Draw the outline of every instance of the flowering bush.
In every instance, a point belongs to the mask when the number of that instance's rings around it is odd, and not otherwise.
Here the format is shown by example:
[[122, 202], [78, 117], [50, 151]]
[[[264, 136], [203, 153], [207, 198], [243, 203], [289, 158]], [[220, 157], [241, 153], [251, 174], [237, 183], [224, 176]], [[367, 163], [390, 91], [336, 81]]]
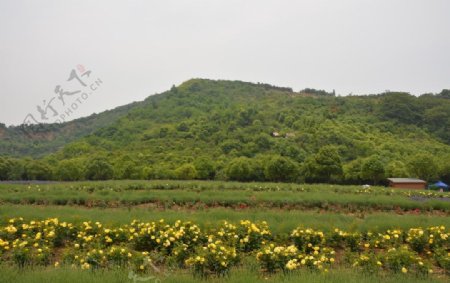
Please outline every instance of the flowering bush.
[[275, 246], [274, 244], [270, 244], [257, 253], [257, 259], [260, 263], [264, 271], [272, 273], [279, 269], [284, 270], [287, 268], [292, 269], [296, 268], [296, 262], [298, 254], [298, 250], [296, 246], [293, 245], [285, 247], [286, 246]]
[[291, 233], [291, 237], [293, 240], [298, 249], [305, 252], [309, 252], [311, 251], [313, 246], [318, 246], [324, 243], [325, 241], [323, 232], [307, 228], [308, 229], [297, 228]]
[[450, 252], [446, 249], [441, 248], [436, 250], [434, 257], [436, 261], [438, 266], [442, 268], [446, 274], [449, 274], [450, 272]]
[[336, 228], [329, 233], [307, 228], [296, 228], [290, 234], [272, 235], [266, 222], [241, 221], [236, 224], [225, 222], [204, 232], [195, 223], [178, 221], [168, 225], [164, 220], [149, 222], [133, 221], [129, 224], [116, 227], [104, 227], [102, 223], [89, 221], [76, 224], [62, 222], [55, 218], [38, 221], [26, 221], [22, 218], [13, 218], [0, 225], [0, 261], [7, 263], [14, 263], [21, 267], [29, 265], [53, 265], [57, 267], [62, 263], [85, 269], [124, 267], [140, 272], [146, 272], [158, 265], [176, 265], [181, 268], [189, 266], [196, 276], [207, 277], [211, 275], [225, 276], [241, 257], [251, 258], [255, 256], [264, 272], [289, 272], [296, 269], [326, 270], [342, 258], [336, 254], [349, 253], [354, 257], [350, 260], [354, 267], [373, 273], [380, 270], [425, 275], [432, 273], [435, 265], [438, 273], [442, 270], [448, 274], [450, 267], [450, 238], [447, 229], [443, 226], [423, 228], [414, 228], [404, 231], [396, 229], [378, 233], [368, 232], [364, 233], [348, 232]]
[[241, 220], [238, 225], [234, 225], [229, 223], [225, 221], [216, 233], [218, 237], [231, 244], [237, 247], [239, 251], [248, 252], [259, 249], [263, 245], [270, 239], [271, 234], [268, 227], [267, 222], [253, 223], [248, 220]]
[[379, 271], [383, 268], [383, 264], [381, 260], [376, 254], [372, 253], [361, 253], [354, 262], [353, 265], [354, 267], [358, 267], [362, 268], [365, 272], [371, 273], [375, 273]]
[[301, 253], [295, 245], [285, 246], [275, 246], [273, 243], [261, 249], [257, 254], [257, 259], [260, 263], [263, 270], [272, 273], [278, 270], [285, 272], [300, 268], [301, 267], [305, 267], [318, 270], [323, 269], [324, 264], [330, 264], [334, 262], [334, 250], [327, 248], [321, 248], [317, 246], [313, 247], [311, 253]]
[[360, 247], [359, 248], [362, 234], [358, 233], [349, 233], [336, 228], [331, 234], [329, 238], [327, 240], [327, 244], [337, 248], [343, 248], [348, 247], [352, 251], [358, 251]]
[[131, 226], [128, 230], [130, 235], [129, 240], [133, 242], [136, 249], [141, 251], [156, 250], [163, 251], [165, 254], [170, 255], [176, 243], [189, 245], [197, 243], [201, 234], [200, 228], [190, 222], [186, 222], [176, 221], [174, 225], [172, 226], [165, 224], [164, 219], [157, 222], [142, 223], [136, 220], [132, 222]]
[[384, 261], [388, 269], [395, 272], [403, 272], [401, 273], [415, 272], [419, 274], [423, 274], [432, 273], [432, 270], [426, 262], [420, 257], [406, 246], [404, 246], [398, 249], [394, 248], [389, 249], [387, 253], [384, 257]]
[[186, 260], [186, 265], [193, 267], [194, 274], [203, 278], [207, 277], [212, 274], [219, 276], [223, 276], [227, 275], [231, 267], [237, 263], [238, 261], [237, 253], [235, 248], [224, 245], [222, 241], [218, 240], [214, 240], [214, 236], [212, 234], [208, 240], [208, 244], [200, 249], [199, 248], [198, 252], [191, 257]]

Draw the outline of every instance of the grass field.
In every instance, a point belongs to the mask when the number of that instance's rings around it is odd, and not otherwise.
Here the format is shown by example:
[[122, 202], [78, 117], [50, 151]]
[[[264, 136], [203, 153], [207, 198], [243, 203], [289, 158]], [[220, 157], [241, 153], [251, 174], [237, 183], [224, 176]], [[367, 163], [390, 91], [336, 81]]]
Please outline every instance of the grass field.
[[[32, 184], [0, 184], [0, 282], [131, 282], [140, 280], [170, 282], [260, 282], [445, 282], [449, 280], [450, 224], [450, 194], [430, 191], [412, 191], [375, 187], [365, 189], [353, 186], [188, 181], [108, 181], [103, 182], [48, 183]], [[163, 276], [147, 267], [140, 269], [148, 258], [160, 270], [171, 271]], [[216, 251], [210, 244], [215, 244], [226, 259], [218, 259]], [[138, 275], [135, 279], [128, 277], [131, 271]], [[189, 234], [192, 229], [198, 234]], [[158, 223], [164, 218], [164, 225]]]
[[[172, 283], [185, 282], [189, 283], [200, 282], [231, 282], [235, 283], [264, 282], [272, 283], [279, 282], [294, 283], [298, 282], [309, 283], [326, 283], [330, 282], [341, 283], [359, 282], [364, 283], [377, 283], [381, 282], [392, 283], [408, 282], [411, 283], [435, 283], [445, 282], [446, 278], [429, 278], [431, 277], [422, 278], [410, 275], [388, 274], [376, 276], [358, 273], [351, 269], [338, 269], [325, 273], [310, 272], [300, 270], [287, 275], [283, 274], [265, 275], [262, 276], [259, 272], [246, 269], [238, 269], [229, 276], [225, 278], [212, 278], [207, 280], [200, 280], [194, 277], [189, 273], [179, 271], [171, 273], [167, 277], [154, 275], [158, 279], [150, 279], [146, 281], [140, 281], [136, 280], [136, 282], [163, 282]], [[129, 270], [123, 269], [102, 271], [82, 271], [67, 267], [57, 269], [53, 268], [43, 268], [20, 270], [16, 268], [6, 267], [0, 267], [0, 282], [35, 283], [46, 282], [50, 283], [57, 282], [98, 283], [106, 282], [113, 283], [134, 282], [129, 277]], [[151, 276], [146, 275], [140, 279], [145, 279]]]

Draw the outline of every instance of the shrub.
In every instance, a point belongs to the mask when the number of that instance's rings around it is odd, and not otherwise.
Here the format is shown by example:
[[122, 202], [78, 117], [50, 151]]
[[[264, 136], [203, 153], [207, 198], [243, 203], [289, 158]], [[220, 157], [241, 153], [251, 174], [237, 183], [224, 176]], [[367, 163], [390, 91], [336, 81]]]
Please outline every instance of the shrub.
[[207, 245], [199, 249], [196, 254], [186, 260], [186, 265], [191, 266], [193, 269], [194, 276], [198, 276], [202, 278], [206, 278], [211, 275], [215, 275], [219, 277], [223, 277], [229, 273], [231, 267], [237, 263], [238, 259], [236, 249], [232, 247], [224, 245], [222, 241], [218, 240], [214, 241], [213, 238], [215, 237], [210, 237]]
[[196, 178], [197, 176], [197, 171], [193, 164], [184, 164], [175, 170], [175, 174], [177, 178], [177, 179], [186, 180], [191, 180]]

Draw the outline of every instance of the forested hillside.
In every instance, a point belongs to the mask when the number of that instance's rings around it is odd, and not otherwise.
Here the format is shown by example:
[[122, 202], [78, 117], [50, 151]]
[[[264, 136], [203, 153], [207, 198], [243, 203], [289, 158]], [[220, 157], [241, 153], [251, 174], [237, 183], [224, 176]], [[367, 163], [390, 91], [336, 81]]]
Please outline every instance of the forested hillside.
[[130, 104], [87, 117], [60, 124], [44, 124], [28, 126], [23, 125], [7, 127], [0, 122], [0, 155], [17, 157], [24, 156], [41, 157], [47, 154], [54, 152], [70, 142], [87, 135], [102, 127], [108, 126], [132, 109], [137, 103]]
[[[337, 97], [332, 93], [311, 89], [298, 92], [265, 84], [254, 84], [236, 81], [219, 81], [192, 79], [166, 92], [148, 97], [145, 101], [133, 104], [108, 115], [102, 114], [60, 125], [48, 125], [55, 128], [50, 139], [39, 142], [39, 137], [24, 137], [17, 134], [18, 129], [2, 127], [0, 131], [0, 169], [0, 179], [52, 179], [56, 180], [109, 179], [209, 179], [251, 181], [297, 181], [301, 182], [378, 183], [388, 177], [419, 177], [428, 180], [450, 180], [450, 91], [444, 90], [438, 94], [425, 94], [417, 97], [404, 93], [391, 92], [377, 95]], [[24, 155], [37, 156], [49, 153], [40, 159], [25, 158]]]

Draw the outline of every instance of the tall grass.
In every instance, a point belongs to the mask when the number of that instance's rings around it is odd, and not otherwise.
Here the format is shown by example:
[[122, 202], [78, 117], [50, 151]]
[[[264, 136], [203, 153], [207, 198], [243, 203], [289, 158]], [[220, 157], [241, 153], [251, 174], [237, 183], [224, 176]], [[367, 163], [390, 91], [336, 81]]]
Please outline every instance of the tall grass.
[[[440, 279], [436, 277], [431, 277], [421, 278], [405, 275], [373, 275], [361, 273], [356, 270], [346, 269], [333, 269], [326, 273], [312, 272], [301, 270], [289, 274], [263, 275], [255, 270], [236, 269], [232, 271], [229, 277], [223, 278], [211, 278], [207, 280], [202, 280], [195, 278], [191, 275], [184, 272], [176, 271], [170, 273], [165, 277], [160, 279], [162, 283], [197, 282], [203, 281], [208, 282], [250, 283], [255, 282], [266, 282], [270, 283], [281, 282], [292, 283], [297, 282], [320, 283], [326, 283], [330, 282], [339, 283], [348, 283], [352, 282], [365, 283], [376, 283], [380, 282], [393, 283], [406, 282], [410, 283], [435, 282], [445, 282], [445, 279]], [[74, 283], [119, 283], [134, 282], [128, 277], [129, 271], [125, 269], [89, 271], [84, 271], [67, 267], [55, 268], [51, 267], [47, 268], [40, 267], [31, 269], [19, 269], [3, 265], [0, 268], [0, 282], [17, 283], [39, 283], [44, 282], [51, 283], [55, 282]], [[156, 279], [151, 279], [143, 282], [154, 283]]]
[[[445, 194], [438, 194], [421, 191], [419, 192], [397, 191], [380, 188], [366, 190], [353, 186], [281, 184], [271, 183], [267, 184], [247, 183], [204, 182], [160, 181], [136, 182], [127, 181], [78, 183], [60, 183], [41, 185], [14, 185], [0, 184], [0, 203], [58, 205], [75, 205], [104, 207], [131, 206], [152, 203], [165, 207], [176, 205], [183, 206], [199, 206], [197, 205], [232, 207], [247, 206], [255, 207], [307, 209], [318, 208], [331, 210], [342, 209], [353, 211], [361, 209], [368, 210], [392, 210], [396, 209], [409, 210], [433, 210], [450, 211], [450, 198]], [[410, 198], [411, 193], [416, 198]], [[426, 196], [431, 193], [432, 197]]]

